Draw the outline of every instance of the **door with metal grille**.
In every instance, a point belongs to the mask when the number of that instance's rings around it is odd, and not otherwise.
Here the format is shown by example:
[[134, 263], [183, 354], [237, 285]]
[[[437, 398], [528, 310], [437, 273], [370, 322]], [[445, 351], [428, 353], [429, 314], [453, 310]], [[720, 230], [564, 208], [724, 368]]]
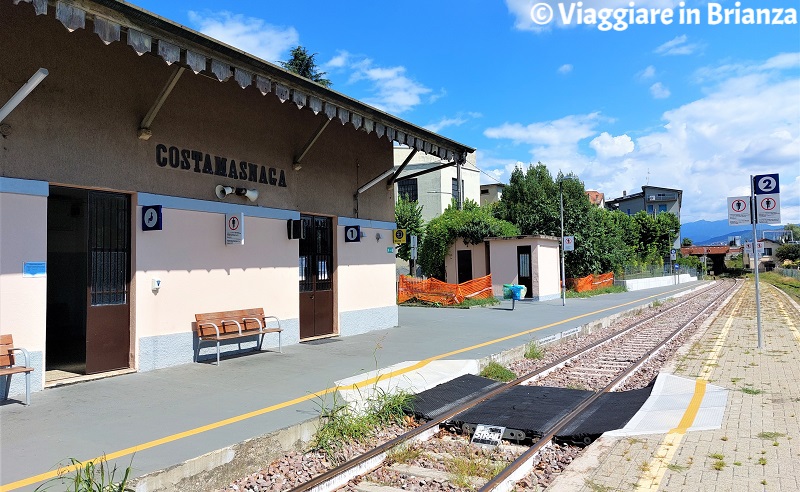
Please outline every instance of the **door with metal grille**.
[[532, 296], [532, 277], [531, 246], [518, 246], [517, 249], [518, 275], [518, 284], [526, 286], [527, 290], [525, 297], [530, 299]]
[[86, 373], [90, 374], [130, 367], [130, 196], [121, 194], [90, 191], [88, 198], [88, 277], [86, 331]]
[[333, 276], [334, 266], [333, 243], [333, 227], [332, 218], [306, 215], [301, 215], [302, 226], [304, 233], [301, 237], [299, 247], [299, 262], [300, 328], [300, 338], [304, 339], [333, 334]]

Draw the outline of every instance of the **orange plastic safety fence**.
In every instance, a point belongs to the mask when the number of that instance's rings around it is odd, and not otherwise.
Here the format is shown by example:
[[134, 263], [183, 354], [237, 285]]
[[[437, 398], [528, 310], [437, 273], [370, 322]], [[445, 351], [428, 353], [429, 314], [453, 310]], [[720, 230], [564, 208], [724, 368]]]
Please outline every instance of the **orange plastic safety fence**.
[[421, 301], [446, 305], [460, 304], [467, 298], [479, 299], [493, 297], [491, 275], [486, 276], [459, 284], [449, 284], [432, 278], [426, 279], [418, 279], [402, 275], [399, 280], [398, 291], [398, 303], [403, 303], [413, 299]]
[[613, 286], [614, 280], [614, 275], [613, 272], [608, 273], [597, 275], [591, 275], [581, 278], [573, 278], [567, 279], [567, 287], [571, 288], [577, 292], [583, 292]]

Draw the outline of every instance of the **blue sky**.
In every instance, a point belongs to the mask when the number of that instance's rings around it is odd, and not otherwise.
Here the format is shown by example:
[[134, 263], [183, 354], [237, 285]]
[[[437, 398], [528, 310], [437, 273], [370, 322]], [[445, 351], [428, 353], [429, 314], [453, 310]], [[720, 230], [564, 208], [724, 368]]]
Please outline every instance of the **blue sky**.
[[[673, 9], [673, 23], [633, 24], [622, 30], [599, 30], [597, 25], [576, 25], [578, 3], [561, 2], [576, 11], [568, 25], [561, 21], [558, 3], [548, 0], [555, 19], [544, 26], [534, 23], [531, 13], [535, 0], [490, 0], [377, 2], [368, 0], [331, 2], [298, 0], [280, 4], [258, 1], [215, 2], [208, 0], [133, 0], [135, 4], [270, 61], [287, 60], [290, 48], [299, 44], [316, 53], [318, 63], [332, 81], [334, 89], [478, 149], [477, 164], [484, 172], [481, 182], [506, 182], [515, 165], [542, 162], [553, 172], [575, 172], [589, 189], [597, 189], [612, 198], [639, 191], [644, 184], [684, 189], [682, 221], [727, 219], [726, 196], [749, 195], [749, 174], [780, 173], [782, 222], [800, 223], [800, 26], [797, 17], [800, 1], [739, 1], [740, 23], [748, 8], [770, 8], [770, 20], [789, 21], [790, 25], [756, 25], [715, 23], [709, 12], [735, 7], [735, 2], [685, 2], [683, 9], [698, 9], [699, 24], [679, 23], [680, 4], [669, 0], [641, 0], [634, 3], [635, 9]], [[584, 0], [581, 5], [586, 20], [590, 8], [630, 8], [626, 0]]]

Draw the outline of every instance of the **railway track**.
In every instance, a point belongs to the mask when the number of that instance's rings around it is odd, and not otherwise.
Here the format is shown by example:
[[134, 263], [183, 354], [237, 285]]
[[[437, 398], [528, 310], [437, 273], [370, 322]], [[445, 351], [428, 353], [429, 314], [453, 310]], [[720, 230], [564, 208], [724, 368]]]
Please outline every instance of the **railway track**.
[[[246, 485], [227, 489], [245, 491], [284, 490], [291, 488], [292, 492], [345, 490], [365, 492], [403, 490], [435, 491], [472, 490], [513, 490], [516, 481], [529, 484], [539, 479], [528, 475], [534, 467], [558, 469], [561, 463], [570, 461], [580, 450], [552, 443], [553, 436], [605, 392], [644, 386], [651, 380], [654, 369], [684, 340], [686, 331], [699, 326], [704, 318], [737, 287], [736, 281], [720, 282], [695, 294], [660, 307], [655, 314], [647, 315], [617, 331], [585, 340], [580, 348], [570, 347], [573, 352], [537, 364], [522, 376], [489, 392], [478, 399], [463, 404], [438, 417], [396, 437], [386, 436], [385, 442], [324, 473], [285, 480], [279, 486], [269, 472], [260, 474], [261, 486]], [[511, 387], [530, 384], [563, 387], [582, 386], [595, 392], [529, 446], [503, 444], [495, 448], [483, 449], [470, 445], [468, 436], [449, 431], [447, 425], [455, 416], [484, 401], [500, 395]]]

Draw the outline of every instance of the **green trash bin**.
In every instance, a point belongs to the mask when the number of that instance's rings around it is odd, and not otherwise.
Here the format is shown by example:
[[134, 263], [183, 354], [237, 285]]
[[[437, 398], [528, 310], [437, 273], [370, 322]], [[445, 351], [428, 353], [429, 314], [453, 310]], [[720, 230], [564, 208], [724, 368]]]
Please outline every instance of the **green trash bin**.
[[512, 290], [513, 284], [503, 284], [503, 298], [506, 299], [512, 299]]

